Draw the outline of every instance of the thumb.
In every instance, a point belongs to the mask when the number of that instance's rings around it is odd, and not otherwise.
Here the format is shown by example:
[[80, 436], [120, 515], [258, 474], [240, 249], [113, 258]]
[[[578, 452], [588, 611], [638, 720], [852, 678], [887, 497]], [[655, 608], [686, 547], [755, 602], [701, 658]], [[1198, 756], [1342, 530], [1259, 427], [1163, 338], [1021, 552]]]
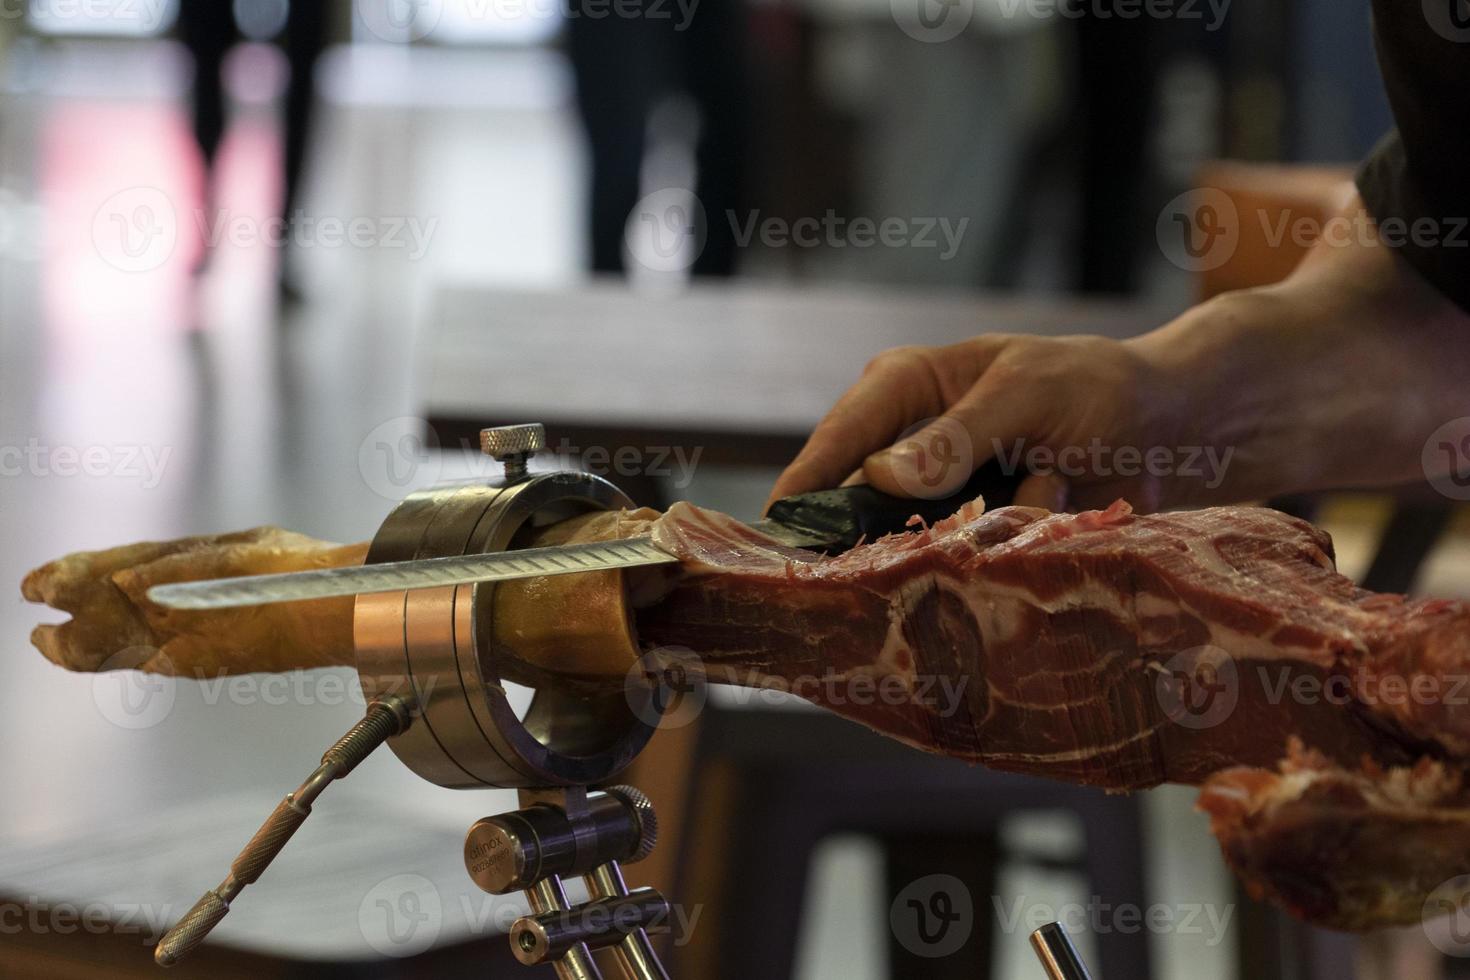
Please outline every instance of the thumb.
[[951, 495], [961, 489], [974, 471], [991, 460], [1007, 441], [1033, 430], [1037, 406], [1030, 398], [1004, 397], [983, 382], [972, 389], [941, 416], [921, 422], [899, 437], [889, 448], [866, 458], [862, 469], [871, 485], [891, 495], [935, 499]]
[[913, 427], [890, 447], [870, 456], [863, 462], [862, 473], [872, 486], [890, 495], [923, 499], [937, 499], [952, 495], [961, 488], [984, 459], [977, 459], [971, 434], [958, 418], [948, 415], [924, 421]]
[[1013, 501], [1015, 505], [1041, 508], [1056, 513], [1064, 512], [1069, 503], [1070, 487], [1066, 479], [1055, 473], [1038, 473], [1025, 477], [1018, 488]]

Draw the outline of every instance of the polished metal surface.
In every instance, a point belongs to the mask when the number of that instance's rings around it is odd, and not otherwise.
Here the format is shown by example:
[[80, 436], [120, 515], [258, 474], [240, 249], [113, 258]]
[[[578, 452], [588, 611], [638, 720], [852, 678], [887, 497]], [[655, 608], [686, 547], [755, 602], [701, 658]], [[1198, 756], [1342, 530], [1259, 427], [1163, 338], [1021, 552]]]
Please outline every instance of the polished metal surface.
[[673, 563], [679, 560], [658, 548], [646, 537], [618, 541], [585, 543], [501, 553], [455, 556], [283, 574], [238, 577], [154, 586], [147, 594], [150, 600], [164, 607], [185, 610], [204, 610], [431, 588]]
[[332, 781], [345, 777], [387, 738], [405, 729], [412, 722], [409, 706], [401, 698], [389, 697], [371, 703], [364, 718], [324, 753], [319, 766], [293, 793], [287, 795], [232, 863], [230, 872], [220, 885], [206, 893], [155, 947], [155, 962], [165, 967], [178, 963], [203, 942], [211, 930], [226, 916], [231, 903], [245, 887], [259, 879], [311, 813], [312, 804]]
[[[668, 931], [670, 910], [667, 900], [654, 888], [643, 888], [620, 895], [599, 896], [571, 909], [523, 917], [517, 920], [510, 933], [511, 944], [521, 962], [531, 965], [561, 958], [574, 947], [583, 945], [592, 950], [620, 946], [639, 933], [650, 957], [654, 954], [646, 934]], [[630, 969], [624, 964], [625, 973], [640, 978], [646, 974], [640, 968]], [[626, 957], [616, 953], [621, 965]]]
[[546, 448], [545, 428], [539, 423], [525, 424], [487, 428], [480, 432], [480, 443], [482, 452], [498, 460], [517, 455], [529, 455]]
[[[644, 794], [630, 786], [618, 786], [590, 795], [581, 786], [558, 790], [522, 790], [522, 810], [477, 821], [467, 834], [464, 851], [466, 867], [476, 884], [495, 895], [525, 889], [534, 914], [518, 919], [510, 933], [512, 953], [525, 965], [553, 962], [560, 976], [575, 975], [590, 950], [611, 947], [624, 974], [634, 980], [669, 980], [648, 937], [650, 931], [667, 931], [670, 907], [655, 889], [628, 890], [619, 862], [642, 860], [656, 844], [657, 824], [654, 807]], [[590, 900], [575, 906], [567, 904], [562, 881], [571, 875], [583, 877]]]
[[[602, 980], [602, 976], [594, 961], [588, 948], [584, 945], [576, 945], [566, 951], [553, 965], [559, 980]], [[533, 913], [540, 915], [568, 909], [569, 904], [562, 882], [553, 876], [538, 882], [526, 891]], [[513, 951], [521, 962], [526, 963], [524, 956], [528, 954], [518, 946], [512, 946]]]
[[[614, 955], [623, 971], [634, 980], [670, 980], [649, 939], [649, 932], [667, 929], [668, 903], [656, 892], [652, 894], [662, 906], [662, 916], [652, 915], [655, 909], [646, 906], [642, 911], [650, 913], [649, 917], [639, 919], [636, 927], [624, 930], [614, 949]], [[653, 890], [643, 889], [630, 894], [617, 861], [600, 866], [583, 879], [593, 900], [609, 902], [622, 900]], [[645, 902], [651, 902], [653, 897], [645, 896]]]
[[[358, 666], [365, 690], [374, 695], [385, 689], [411, 693], [422, 718], [388, 745], [413, 772], [440, 785], [523, 787], [584, 786], [609, 779], [631, 762], [652, 735], [653, 691], [612, 689], [599, 696], [548, 688], [539, 689], [522, 719], [513, 709], [502, 680], [501, 664], [509, 654], [494, 642], [493, 582], [358, 596], [354, 624]], [[586, 473], [533, 474], [501, 485], [476, 485], [433, 489], [410, 496], [387, 518], [370, 548], [367, 564], [513, 551], [531, 530], [591, 510], [631, 507], [631, 502], [611, 483]]]
[[1031, 944], [1043, 967], [1049, 980], [1091, 980], [1090, 974], [1067, 935], [1059, 923], [1052, 922], [1039, 928], [1030, 935]]
[[[492, 582], [675, 563], [679, 560], [644, 537], [608, 542], [594, 542], [498, 553], [443, 556], [312, 571], [194, 581], [155, 586], [148, 591], [148, 599], [164, 607], [187, 610], [205, 610]], [[826, 541], [768, 520], [750, 526], [788, 547], [809, 548], [824, 546]]]
[[544, 803], [478, 821], [470, 828], [465, 841], [465, 864], [475, 885], [492, 894], [507, 894], [530, 887], [536, 880], [549, 875], [564, 877], [583, 876], [612, 861], [635, 863], [652, 852], [657, 832], [653, 808], [642, 793], [624, 785], [586, 796], [585, 806], [579, 809]]

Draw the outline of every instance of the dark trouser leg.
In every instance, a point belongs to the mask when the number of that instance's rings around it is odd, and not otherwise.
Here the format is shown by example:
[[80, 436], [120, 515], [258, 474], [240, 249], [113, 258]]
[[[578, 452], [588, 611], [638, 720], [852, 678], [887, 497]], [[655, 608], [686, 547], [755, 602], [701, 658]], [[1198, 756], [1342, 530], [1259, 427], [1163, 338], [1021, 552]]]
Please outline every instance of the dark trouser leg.
[[180, 3], [177, 24], [178, 35], [193, 57], [196, 71], [193, 92], [193, 118], [195, 134], [207, 166], [212, 166], [224, 132], [225, 114], [223, 83], [221, 69], [224, 56], [235, 39], [231, 4], [220, 2], [199, 2]]
[[591, 260], [594, 272], [622, 272], [625, 224], [638, 198], [648, 116], [666, 60], [665, 40], [657, 25], [642, 17], [587, 17], [574, 1], [567, 25], [567, 50], [575, 72], [578, 105], [588, 139], [591, 162], [590, 211]]
[[325, 3], [295, 0], [290, 5], [290, 11], [283, 47], [290, 69], [290, 81], [285, 98], [284, 169], [284, 196], [282, 214], [288, 221], [296, 206], [305, 158], [314, 96], [314, 70], [316, 62], [325, 45]]
[[730, 215], [743, 205], [749, 129], [747, 103], [749, 95], [746, 58], [746, 13], [743, 0], [707, 0], [695, 6], [687, 23], [683, 23], [677, 5], [673, 5], [681, 48], [684, 82], [700, 113], [701, 127], [696, 153], [698, 184], [696, 192], [705, 209], [708, 228], [706, 245], [692, 268], [695, 275], [731, 275], [736, 265], [736, 243]]
[[1136, 289], [1136, 259], [1142, 222], [1140, 211], [1148, 152], [1148, 129], [1157, 74], [1152, 30], [1148, 18], [1130, 19], [1083, 17], [1078, 22], [1080, 148], [1081, 214], [1077, 285], [1084, 292], [1127, 293]]

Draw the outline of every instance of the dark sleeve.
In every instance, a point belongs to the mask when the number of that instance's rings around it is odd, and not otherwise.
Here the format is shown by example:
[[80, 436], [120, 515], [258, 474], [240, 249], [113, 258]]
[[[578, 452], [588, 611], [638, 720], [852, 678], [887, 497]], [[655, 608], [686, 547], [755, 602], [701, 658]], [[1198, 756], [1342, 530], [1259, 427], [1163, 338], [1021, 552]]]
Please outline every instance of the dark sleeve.
[[1357, 184], [1363, 199], [1382, 230], [1384, 240], [1429, 281], [1460, 306], [1470, 312], [1470, 162], [1470, 3], [1460, 0], [1373, 0], [1375, 42], [1396, 128], [1382, 140], [1358, 172]]

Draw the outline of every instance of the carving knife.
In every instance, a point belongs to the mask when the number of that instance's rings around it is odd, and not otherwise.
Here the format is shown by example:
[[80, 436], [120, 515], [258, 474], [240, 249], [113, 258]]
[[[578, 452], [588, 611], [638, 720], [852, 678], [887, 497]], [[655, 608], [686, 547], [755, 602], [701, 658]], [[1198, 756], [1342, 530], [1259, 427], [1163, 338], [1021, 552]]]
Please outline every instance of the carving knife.
[[[175, 583], [156, 586], [147, 592], [150, 600], [169, 609], [206, 610], [468, 584], [676, 563], [679, 559], [658, 547], [649, 537], [445, 557], [299, 572]], [[988, 508], [1007, 505], [1012, 500], [1019, 479], [993, 461], [975, 472], [963, 488], [951, 496], [935, 500], [890, 497], [864, 484], [792, 496], [773, 503], [764, 519], [749, 526], [785, 545], [836, 554], [884, 535], [910, 530], [909, 521], [916, 515], [928, 524], [954, 514], [963, 504], [983, 495]]]

